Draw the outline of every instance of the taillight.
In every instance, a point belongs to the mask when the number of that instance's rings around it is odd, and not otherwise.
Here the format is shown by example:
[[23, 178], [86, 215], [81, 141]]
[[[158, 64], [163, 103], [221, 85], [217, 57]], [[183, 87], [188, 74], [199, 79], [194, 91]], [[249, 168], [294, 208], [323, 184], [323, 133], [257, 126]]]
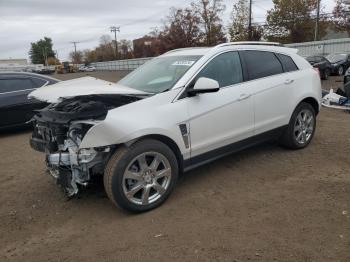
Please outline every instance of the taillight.
[[314, 67], [313, 69], [318, 73], [319, 77], [321, 77], [319, 68]]

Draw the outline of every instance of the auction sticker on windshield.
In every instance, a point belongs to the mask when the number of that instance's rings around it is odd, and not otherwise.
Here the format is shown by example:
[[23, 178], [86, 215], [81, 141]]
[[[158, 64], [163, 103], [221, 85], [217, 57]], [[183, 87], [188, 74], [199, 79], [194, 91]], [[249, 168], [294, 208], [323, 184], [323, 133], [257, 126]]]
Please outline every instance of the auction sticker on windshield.
[[178, 66], [192, 66], [195, 62], [196, 61], [192, 61], [186, 60], [188, 61], [176, 61], [171, 65]]

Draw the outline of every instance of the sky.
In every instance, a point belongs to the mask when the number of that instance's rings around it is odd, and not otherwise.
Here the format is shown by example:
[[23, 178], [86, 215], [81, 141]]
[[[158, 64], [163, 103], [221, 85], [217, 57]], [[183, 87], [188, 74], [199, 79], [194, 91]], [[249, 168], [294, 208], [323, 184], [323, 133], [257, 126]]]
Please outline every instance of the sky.
[[[168, 13], [171, 7], [187, 7], [193, 0], [99, 0], [95, 1], [87, 0], [0, 0], [0, 59], [15, 58], [27, 58], [31, 42], [37, 41], [45, 36], [52, 38], [54, 44], [53, 49], [57, 51], [59, 60], [66, 60], [70, 52], [74, 50], [73, 41], [78, 41], [77, 50], [92, 49], [98, 45], [100, 36], [107, 34], [111, 35], [109, 26], [120, 26], [120, 33], [117, 33], [117, 38], [130, 40], [141, 37], [149, 32], [155, 27], [161, 27], [162, 21]], [[266, 10], [273, 8], [272, 0], [253, 0], [253, 22], [265, 22]], [[226, 9], [222, 17], [224, 24], [228, 25], [232, 5], [238, 0], [224, 0]], [[331, 12], [335, 4], [335, 0], [320, 0], [326, 12]]]

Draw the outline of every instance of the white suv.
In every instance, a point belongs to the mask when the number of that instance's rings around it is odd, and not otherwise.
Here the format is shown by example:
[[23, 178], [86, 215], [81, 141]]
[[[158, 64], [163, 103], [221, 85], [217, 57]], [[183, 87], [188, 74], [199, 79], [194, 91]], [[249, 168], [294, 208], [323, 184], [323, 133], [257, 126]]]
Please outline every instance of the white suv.
[[116, 84], [88, 77], [65, 81], [38, 89], [28, 96], [51, 103], [48, 107], [37, 112], [33, 120], [34, 130], [30, 143], [33, 148], [46, 154], [46, 161], [49, 172], [59, 181], [69, 196], [75, 195], [82, 186], [86, 186], [94, 176], [104, 175], [105, 190], [113, 203], [125, 209], [136, 212], [146, 211], [161, 205], [173, 190], [179, 174], [228, 154], [270, 139], [278, 139], [282, 145], [294, 149], [304, 148], [311, 142], [316, 126], [316, 116], [319, 112], [321, 99], [321, 86], [319, 76], [306, 60], [296, 54], [296, 50], [267, 44], [226, 43], [210, 48], [191, 48], [174, 50], [153, 59], [128, 75]]

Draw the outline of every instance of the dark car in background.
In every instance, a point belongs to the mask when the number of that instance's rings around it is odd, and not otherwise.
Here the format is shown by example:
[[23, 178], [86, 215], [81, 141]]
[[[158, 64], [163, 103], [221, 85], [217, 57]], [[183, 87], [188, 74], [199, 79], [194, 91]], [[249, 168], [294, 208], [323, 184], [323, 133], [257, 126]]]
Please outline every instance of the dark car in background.
[[37, 88], [53, 84], [59, 82], [59, 80], [49, 77], [33, 73], [17, 72], [0, 72], [0, 128], [23, 125], [33, 117], [33, 110], [40, 109], [48, 105], [34, 99], [28, 99], [28, 94]]
[[333, 54], [330, 54], [325, 57], [330, 61], [331, 65], [332, 74], [338, 75], [340, 76], [344, 74], [350, 66], [350, 54], [342, 53], [337, 53]]
[[344, 84], [348, 83], [349, 81], [350, 83], [350, 69], [349, 67], [344, 76]]
[[323, 56], [310, 56], [305, 59], [315, 68], [319, 68], [317, 69], [319, 70], [321, 79], [327, 80], [329, 77], [332, 71], [332, 66], [329, 60]]

